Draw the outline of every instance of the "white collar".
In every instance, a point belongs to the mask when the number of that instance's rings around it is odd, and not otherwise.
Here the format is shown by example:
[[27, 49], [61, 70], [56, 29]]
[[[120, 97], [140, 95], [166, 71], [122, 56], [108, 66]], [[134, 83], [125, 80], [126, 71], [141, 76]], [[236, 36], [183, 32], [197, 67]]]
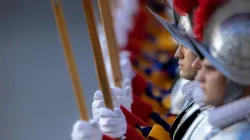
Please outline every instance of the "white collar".
[[250, 102], [250, 96], [244, 98], [242, 98], [233, 102], [229, 103], [219, 107], [215, 107], [208, 111], [208, 120], [209, 122], [213, 127], [222, 128], [226, 127], [232, 124], [246, 119], [249, 121], [250, 117], [250, 106], [249, 108]]
[[193, 100], [195, 103], [200, 105], [200, 107], [205, 107], [204, 104], [205, 95], [204, 92], [200, 87], [199, 85], [194, 91], [192, 95]]
[[183, 85], [182, 89], [181, 89], [184, 96], [186, 100], [193, 101], [193, 93], [198, 86], [199, 88], [199, 83], [198, 82], [194, 80], [194, 81], [187, 82], [187, 83]]

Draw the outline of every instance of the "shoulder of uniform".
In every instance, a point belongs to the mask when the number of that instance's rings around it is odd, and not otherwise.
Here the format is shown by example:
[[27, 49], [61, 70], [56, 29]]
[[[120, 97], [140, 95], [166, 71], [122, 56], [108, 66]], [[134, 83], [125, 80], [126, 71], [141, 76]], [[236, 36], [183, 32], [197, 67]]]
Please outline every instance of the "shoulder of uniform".
[[227, 138], [233, 140], [246, 140], [250, 138], [250, 123], [247, 121], [241, 121], [243, 122], [239, 122], [232, 125], [222, 130], [213, 138], [212, 139], [212, 140], [227, 139]]

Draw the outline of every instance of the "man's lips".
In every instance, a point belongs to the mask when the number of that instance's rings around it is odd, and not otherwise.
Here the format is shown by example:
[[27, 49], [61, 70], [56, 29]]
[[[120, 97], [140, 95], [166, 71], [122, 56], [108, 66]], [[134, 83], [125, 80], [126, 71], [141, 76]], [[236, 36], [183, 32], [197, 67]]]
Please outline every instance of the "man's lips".
[[182, 65], [180, 62], [178, 63], [179, 67], [183, 67], [183, 63]]

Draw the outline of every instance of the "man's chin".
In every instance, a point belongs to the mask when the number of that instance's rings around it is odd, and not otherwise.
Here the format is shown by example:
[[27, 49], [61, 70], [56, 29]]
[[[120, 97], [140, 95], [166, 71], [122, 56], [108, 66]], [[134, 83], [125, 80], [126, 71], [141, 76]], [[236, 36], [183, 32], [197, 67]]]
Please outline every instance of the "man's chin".
[[221, 105], [221, 103], [217, 100], [211, 98], [209, 99], [210, 98], [206, 96], [208, 95], [205, 95], [204, 100], [204, 105], [207, 106], [213, 106], [217, 107]]
[[180, 70], [180, 77], [184, 79], [192, 81], [190, 80], [194, 80], [194, 76], [191, 76], [186, 72], [184, 70]]

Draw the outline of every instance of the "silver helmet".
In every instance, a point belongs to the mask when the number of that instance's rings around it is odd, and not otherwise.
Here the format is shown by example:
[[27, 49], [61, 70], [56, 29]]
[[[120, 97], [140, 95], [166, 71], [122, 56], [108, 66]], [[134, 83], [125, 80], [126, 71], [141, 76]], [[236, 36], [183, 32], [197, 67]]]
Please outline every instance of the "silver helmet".
[[171, 22], [166, 20], [151, 10], [149, 8], [149, 10], [155, 17], [169, 32], [176, 40], [184, 46], [190, 49], [195, 53], [198, 55], [199, 55], [196, 48], [195, 48], [194, 44], [190, 41], [189, 36], [191, 36], [193, 35], [192, 28], [192, 24], [191, 20], [192, 18], [190, 14], [188, 14], [184, 16], [179, 16], [177, 13], [173, 12], [174, 14], [173, 13], [174, 18], [174, 22]]
[[[229, 1], [217, 9], [211, 16], [209, 20], [206, 24], [204, 28], [203, 39], [202, 43], [198, 43], [197, 41], [193, 40], [194, 43], [205, 57], [221, 72], [229, 79], [241, 85], [250, 85], [250, 24], [250, 0], [229, 0]], [[205, 44], [210, 46], [203, 45], [201, 44]]]
[[193, 43], [203, 55], [206, 58], [214, 65], [216, 69], [220, 71], [224, 76], [228, 78], [228, 82], [225, 93], [226, 95], [223, 103], [228, 103], [241, 97], [242, 91], [245, 87], [250, 85], [250, 28], [250, 0], [229, 0], [221, 6], [217, 8], [213, 14], [210, 17], [207, 23], [205, 23], [203, 35], [203, 39], [200, 43], [194, 39], [191, 39]]

